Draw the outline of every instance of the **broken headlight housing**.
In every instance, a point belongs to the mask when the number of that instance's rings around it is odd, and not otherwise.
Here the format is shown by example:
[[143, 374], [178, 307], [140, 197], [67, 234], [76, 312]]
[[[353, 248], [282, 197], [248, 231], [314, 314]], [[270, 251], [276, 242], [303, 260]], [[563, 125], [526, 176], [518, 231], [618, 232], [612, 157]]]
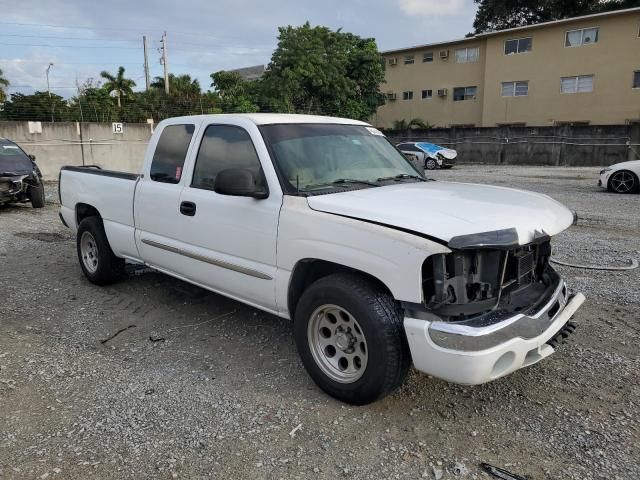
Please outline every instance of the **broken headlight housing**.
[[495, 311], [520, 312], [532, 306], [559, 277], [548, 264], [552, 249], [548, 238], [528, 245], [496, 248], [459, 249], [447, 254], [438, 254], [428, 257], [423, 264], [422, 273], [424, 305], [444, 320], [457, 321]]

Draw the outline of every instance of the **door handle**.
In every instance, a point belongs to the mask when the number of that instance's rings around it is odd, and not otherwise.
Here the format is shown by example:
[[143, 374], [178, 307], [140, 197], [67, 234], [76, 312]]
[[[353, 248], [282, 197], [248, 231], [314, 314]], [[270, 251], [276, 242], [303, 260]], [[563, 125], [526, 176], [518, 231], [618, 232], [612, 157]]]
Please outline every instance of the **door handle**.
[[185, 201], [180, 204], [180, 213], [187, 216], [195, 216], [196, 212], [196, 204], [192, 202], [186, 201]]

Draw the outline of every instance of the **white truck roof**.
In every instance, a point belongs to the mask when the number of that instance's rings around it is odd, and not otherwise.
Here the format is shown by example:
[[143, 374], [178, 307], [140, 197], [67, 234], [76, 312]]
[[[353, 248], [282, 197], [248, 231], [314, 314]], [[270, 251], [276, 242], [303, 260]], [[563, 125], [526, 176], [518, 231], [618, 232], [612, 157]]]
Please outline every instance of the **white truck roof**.
[[369, 126], [368, 123], [356, 120], [336, 117], [332, 117], [312, 115], [290, 114], [266, 113], [248, 113], [244, 114], [216, 114], [174, 117], [170, 119], [172, 123], [179, 120], [204, 121], [212, 121], [245, 119], [250, 121], [257, 125], [280, 124], [295, 124], [312, 123], [316, 124], [320, 123], [325, 124], [345, 124]]

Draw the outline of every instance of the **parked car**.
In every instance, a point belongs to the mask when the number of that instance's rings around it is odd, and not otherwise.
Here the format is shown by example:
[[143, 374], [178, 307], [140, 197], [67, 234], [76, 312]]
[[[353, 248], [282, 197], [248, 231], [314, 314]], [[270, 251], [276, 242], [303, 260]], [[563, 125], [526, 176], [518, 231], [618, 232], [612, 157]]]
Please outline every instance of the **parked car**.
[[640, 191], [640, 160], [634, 160], [615, 164], [600, 171], [600, 178], [598, 182], [598, 186], [605, 188], [609, 191], [617, 193], [634, 193]]
[[454, 167], [457, 156], [457, 151], [452, 149], [445, 148], [435, 144], [424, 142], [405, 142], [397, 145], [397, 147], [404, 155], [416, 157], [419, 162], [423, 164], [425, 169], [432, 170], [438, 168], [448, 169]]
[[570, 320], [585, 298], [572, 292], [550, 264], [551, 239], [575, 221], [572, 212], [546, 195], [500, 187], [429, 181], [376, 129], [360, 121], [316, 116], [266, 114], [184, 116], [159, 122], [149, 143], [140, 175], [74, 166], [63, 167], [60, 178], [61, 220], [76, 233], [77, 258], [87, 280], [101, 286], [122, 278], [125, 261], [141, 264], [293, 321], [293, 335], [303, 363], [312, 378], [327, 393], [350, 404], [367, 404], [388, 394], [402, 383], [412, 362], [418, 370], [452, 382], [474, 384], [488, 382], [535, 363], [553, 353], [559, 341], [576, 327]]
[[11, 203], [19, 203], [30, 202], [34, 208], [41, 208], [45, 206], [44, 187], [41, 173], [35, 162], [35, 156], [26, 154], [18, 145], [8, 139], [0, 138], [0, 205]]

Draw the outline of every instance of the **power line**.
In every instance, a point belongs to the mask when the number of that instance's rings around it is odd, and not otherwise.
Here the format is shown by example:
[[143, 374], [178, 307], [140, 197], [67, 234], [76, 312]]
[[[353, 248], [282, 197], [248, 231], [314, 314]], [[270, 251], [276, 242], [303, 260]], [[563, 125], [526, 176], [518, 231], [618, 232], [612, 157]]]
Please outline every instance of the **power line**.
[[82, 45], [63, 45], [41, 44], [32, 44], [10, 43], [6, 43], [0, 42], [0, 45], [11, 46], [36, 47], [41, 47], [64, 48], [92, 48], [107, 49], [136, 50], [140, 49], [137, 47], [108, 46], [98, 46], [94, 45], [90, 46]]
[[[139, 33], [139, 29], [131, 28], [104, 27], [96, 26], [59, 25], [49, 24], [27, 23], [13, 22], [0, 22], [0, 25], [31, 26], [30, 27], [56, 28], [65, 29], [94, 30], [130, 31]], [[214, 36], [201, 32], [196, 32], [176, 31], [170, 30], [169, 32], [173, 35], [195, 36], [199, 38], [203, 38], [219, 39], [223, 38], [232, 39], [237, 39], [244, 38], [241, 36], [231, 36], [227, 35], [219, 36]]]
[[52, 39], [71, 40], [95, 41], [114, 42], [125, 42], [132, 43], [134, 40], [124, 40], [108, 39], [100, 38], [78, 37], [63, 37], [59, 36], [39, 35], [10, 34], [0, 34], [0, 37], [10, 37], [33, 38], [41, 38]]
[[[63, 62], [55, 61], [56, 65], [123, 65], [121, 66], [130, 65], [128, 66], [134, 65], [139, 66], [140, 62], [90, 62]], [[45, 63], [49, 61], [49, 59], [0, 59], [0, 62], [12, 62], [16, 61], [18, 62], [41, 63]]]
[[93, 30], [104, 30], [127, 31], [137, 31], [137, 29], [127, 28], [104, 27], [94, 26], [71, 26], [48, 24], [29, 23], [13, 22], [0, 22], [0, 25], [6, 25], [25, 26], [38, 27], [55, 28], [70, 29]]

